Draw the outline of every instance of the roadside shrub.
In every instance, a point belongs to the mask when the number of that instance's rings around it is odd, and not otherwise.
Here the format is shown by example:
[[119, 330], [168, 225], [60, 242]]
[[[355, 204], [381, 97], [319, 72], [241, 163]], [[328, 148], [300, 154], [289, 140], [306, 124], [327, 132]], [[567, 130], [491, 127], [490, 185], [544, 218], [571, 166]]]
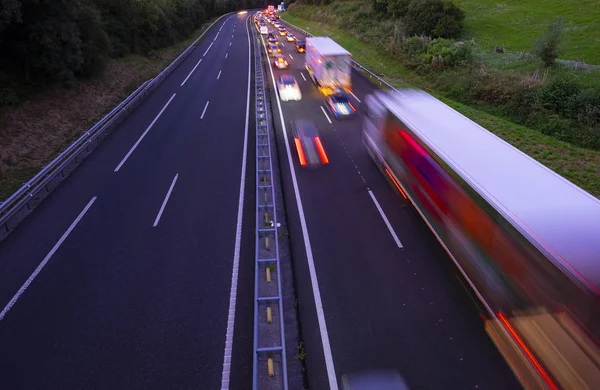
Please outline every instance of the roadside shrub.
[[559, 76], [549, 80], [549, 82], [542, 86], [539, 91], [538, 98], [541, 104], [544, 108], [563, 116], [573, 118], [577, 116], [576, 112], [570, 112], [574, 107], [572, 102], [581, 92], [581, 87], [579, 83], [571, 77]]
[[439, 38], [434, 40], [428, 45], [426, 53], [421, 56], [425, 61], [433, 64], [437, 63], [439, 67], [449, 66], [450, 67], [468, 63], [472, 58], [472, 51], [470, 46], [466, 45], [462, 42], [455, 43], [451, 40], [442, 38]]
[[577, 95], [571, 98], [567, 108], [568, 116], [589, 127], [596, 127], [600, 133], [600, 91], [591, 88], [582, 91]]
[[422, 35], [445, 38], [452, 38], [458, 36], [462, 30], [465, 16], [464, 12], [452, 2], [447, 0], [412, 0], [409, 6], [405, 17], [408, 35]]
[[574, 141], [574, 132], [571, 124], [569, 120], [562, 118], [555, 114], [547, 116], [539, 125], [539, 130], [544, 134], [558, 139], [563, 141], [570, 142]]
[[534, 54], [540, 58], [544, 64], [548, 67], [552, 66], [560, 53], [560, 46], [562, 38], [564, 35], [565, 27], [562, 18], [558, 18], [555, 22], [551, 22], [548, 26], [542, 37], [537, 40], [533, 50]]
[[404, 44], [405, 51], [410, 58], [417, 57], [427, 52], [428, 42], [424, 38], [417, 36], [412, 36], [405, 41]]
[[387, 12], [390, 17], [395, 19], [403, 17], [408, 13], [409, 6], [411, 1], [409, 0], [388, 0], [387, 8]]

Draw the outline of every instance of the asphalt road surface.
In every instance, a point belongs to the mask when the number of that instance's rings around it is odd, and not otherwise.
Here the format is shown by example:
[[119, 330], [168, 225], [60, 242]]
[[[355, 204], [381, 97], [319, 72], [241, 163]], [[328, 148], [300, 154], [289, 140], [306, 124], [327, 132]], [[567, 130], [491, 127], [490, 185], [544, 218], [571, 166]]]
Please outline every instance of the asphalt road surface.
[[[516, 389], [521, 387], [485, 333], [484, 325], [444, 251], [410, 204], [387, 182], [371, 160], [361, 142], [359, 119], [338, 121], [324, 109], [326, 105], [304, 67], [304, 54], [295, 52], [295, 44], [284, 42], [282, 52], [291, 65], [286, 71], [271, 67], [273, 75], [269, 74], [281, 161], [284, 189], [295, 264], [297, 290], [310, 389], [338, 388], [342, 375], [360, 370], [390, 368], [398, 370], [413, 389]], [[292, 140], [290, 121], [307, 118], [318, 127], [330, 163], [313, 169], [300, 166]], [[300, 102], [279, 102], [272, 82], [282, 74], [292, 74], [299, 84], [303, 96]], [[375, 87], [358, 72], [352, 71], [353, 90], [352, 103], [357, 107]]]
[[[231, 389], [250, 388], [252, 356], [252, 314], [254, 243], [254, 132], [249, 43], [248, 15], [234, 15], [222, 18], [177, 69], [133, 112], [56, 191], [0, 245], [0, 389], [52, 389], [219, 388], [230, 380]], [[237, 284], [236, 307], [230, 306], [233, 276], [240, 278]], [[235, 328], [227, 322], [232, 312], [235, 316]], [[245, 149], [248, 153], [246, 170], [242, 169]], [[229, 367], [223, 356], [234, 354]], [[240, 194], [241, 182], [246, 181], [246, 190]], [[242, 231], [237, 230], [238, 220], [242, 221]]]

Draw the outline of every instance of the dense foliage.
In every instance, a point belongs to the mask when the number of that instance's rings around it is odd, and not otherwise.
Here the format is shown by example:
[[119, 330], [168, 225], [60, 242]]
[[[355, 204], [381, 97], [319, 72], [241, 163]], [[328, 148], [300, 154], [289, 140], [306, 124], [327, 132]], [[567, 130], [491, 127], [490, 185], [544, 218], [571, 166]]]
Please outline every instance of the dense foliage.
[[256, 0], [0, 0], [0, 84], [4, 81], [24, 80], [38, 85], [59, 82], [66, 86], [73, 85], [77, 78], [92, 76], [102, 70], [108, 58], [117, 58], [132, 53], [144, 55], [154, 49], [165, 47], [185, 39], [205, 21], [214, 16], [241, 8], [264, 5], [264, 1]]

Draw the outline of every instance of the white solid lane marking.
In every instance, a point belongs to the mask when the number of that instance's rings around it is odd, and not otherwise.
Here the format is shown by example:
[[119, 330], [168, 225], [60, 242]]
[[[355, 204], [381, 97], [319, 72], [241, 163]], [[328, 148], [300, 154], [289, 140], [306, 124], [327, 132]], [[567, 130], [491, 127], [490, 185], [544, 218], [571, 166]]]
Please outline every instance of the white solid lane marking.
[[203, 119], [204, 116], [206, 111], [209, 104], [209, 102], [208, 100], [205, 106], [201, 115], [200, 119]]
[[228, 56], [228, 53], [226, 53], [225, 58], [229, 57]]
[[388, 219], [382, 209], [379, 203], [375, 197], [371, 190], [368, 191], [368, 192], [375, 205], [386, 225], [394, 240], [399, 248], [403, 248], [403, 246], [393, 229]]
[[222, 72], [221, 70], [220, 70], [217, 77], [217, 81], [219, 79]]
[[206, 56], [206, 55], [211, 48], [214, 43], [214, 42], [210, 44], [210, 45], [203, 55], [203, 57]]
[[328, 115], [327, 114], [324, 108], [322, 107], [324, 106], [320, 106], [321, 109], [323, 113], [327, 119], [330, 124], [332, 124], [332, 122]]
[[196, 69], [199, 65], [201, 63], [202, 59], [200, 59], [190, 72], [188, 75], [181, 84], [180, 86], [183, 86], [190, 77], [192, 74]]
[[126, 155], [114, 170], [114, 172], [118, 172], [119, 170], [127, 160], [139, 144], [156, 122], [177, 94], [175, 92], [169, 100], [163, 107], [141, 136], [139, 138]]
[[291, 59], [293, 59], [293, 56], [290, 54], [288, 54]]
[[307, 80], [302, 72], [300, 73], [302, 77], [304, 80], [304, 81], [308, 81]]
[[[279, 95], [275, 94], [280, 119], [281, 123], [292, 180], [300, 221], [309, 270], [313, 295], [315, 302], [317, 316], [328, 377], [330, 390], [338, 390], [338, 385], [326, 323], [323, 307], [311, 245], [302, 203], [297, 180], [288, 137], [280, 100]], [[275, 79], [272, 67], [269, 67], [273, 86], [276, 85]], [[268, 56], [264, 39], [261, 37], [266, 55]]]
[[214, 43], [216, 41], [220, 31], [216, 34], [216, 35], [213, 41]]
[[248, 42], [248, 75], [247, 98], [244, 139], [242, 159], [240, 186], [240, 192], [238, 204], [238, 210], [235, 241], [234, 246], [234, 254], [231, 283], [226, 338], [222, 375], [221, 390], [228, 390], [229, 386], [231, 369], [231, 361], [235, 320], [235, 315], [237, 296], [237, 290], [239, 274], [239, 267], [241, 247], [243, 209], [246, 175], [246, 167], [249, 121], [250, 97], [251, 77], [251, 58], [250, 35], [247, 22], [246, 25]]
[[176, 174], [173, 180], [164, 200], [158, 213], [154, 222], [153, 227], [157, 226], [160, 219], [167, 203], [171, 195], [173, 189], [178, 178], [178, 174]]
[[352, 92], [350, 92], [351, 95], [360, 103], [361, 103], [361, 100]]
[[94, 196], [80, 213], [64, 234], [61, 237], [26, 281], [17, 292], [0, 313], [0, 321], [2, 321], [7, 314], [25, 291], [42, 270], [48, 262], [60, 247], [89, 209], [93, 204], [97, 198]]

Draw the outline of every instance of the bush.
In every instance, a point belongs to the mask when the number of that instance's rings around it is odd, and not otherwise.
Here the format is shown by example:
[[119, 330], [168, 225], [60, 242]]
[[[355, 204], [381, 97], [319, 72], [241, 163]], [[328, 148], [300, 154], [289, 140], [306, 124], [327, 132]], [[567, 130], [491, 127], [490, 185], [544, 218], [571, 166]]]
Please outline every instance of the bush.
[[539, 89], [538, 98], [541, 105], [546, 109], [566, 117], [569, 117], [573, 118], [577, 116], [577, 112], [570, 112], [570, 108], [574, 108], [572, 103], [582, 91], [580, 84], [570, 77], [562, 76], [550, 79], [548, 83], [544, 85]]
[[404, 46], [406, 52], [410, 58], [418, 57], [427, 52], [428, 45], [429, 43], [424, 38], [417, 36], [413, 36], [405, 41]]
[[533, 50], [534, 54], [540, 58], [546, 67], [552, 66], [560, 53], [560, 44], [565, 30], [562, 18], [558, 18], [555, 22], [550, 23], [542, 37], [537, 40]]
[[387, 8], [387, 12], [390, 17], [395, 19], [403, 17], [408, 13], [409, 6], [411, 1], [409, 0], [388, 0]]
[[581, 91], [577, 96], [572, 97], [568, 103], [567, 110], [570, 118], [574, 119], [583, 124], [590, 127], [600, 127], [600, 91], [592, 89], [587, 89]]
[[443, 67], [447, 66], [451, 67], [468, 63], [472, 58], [472, 51], [471, 46], [460, 42], [455, 43], [451, 40], [442, 38], [434, 39], [428, 46], [426, 53], [421, 56], [428, 63], [436, 64], [437, 62], [438, 67]]
[[412, 0], [408, 8], [406, 15], [407, 35], [422, 35], [445, 38], [452, 38], [458, 36], [462, 30], [465, 15], [463, 11], [451, 1], [443, 0]]

